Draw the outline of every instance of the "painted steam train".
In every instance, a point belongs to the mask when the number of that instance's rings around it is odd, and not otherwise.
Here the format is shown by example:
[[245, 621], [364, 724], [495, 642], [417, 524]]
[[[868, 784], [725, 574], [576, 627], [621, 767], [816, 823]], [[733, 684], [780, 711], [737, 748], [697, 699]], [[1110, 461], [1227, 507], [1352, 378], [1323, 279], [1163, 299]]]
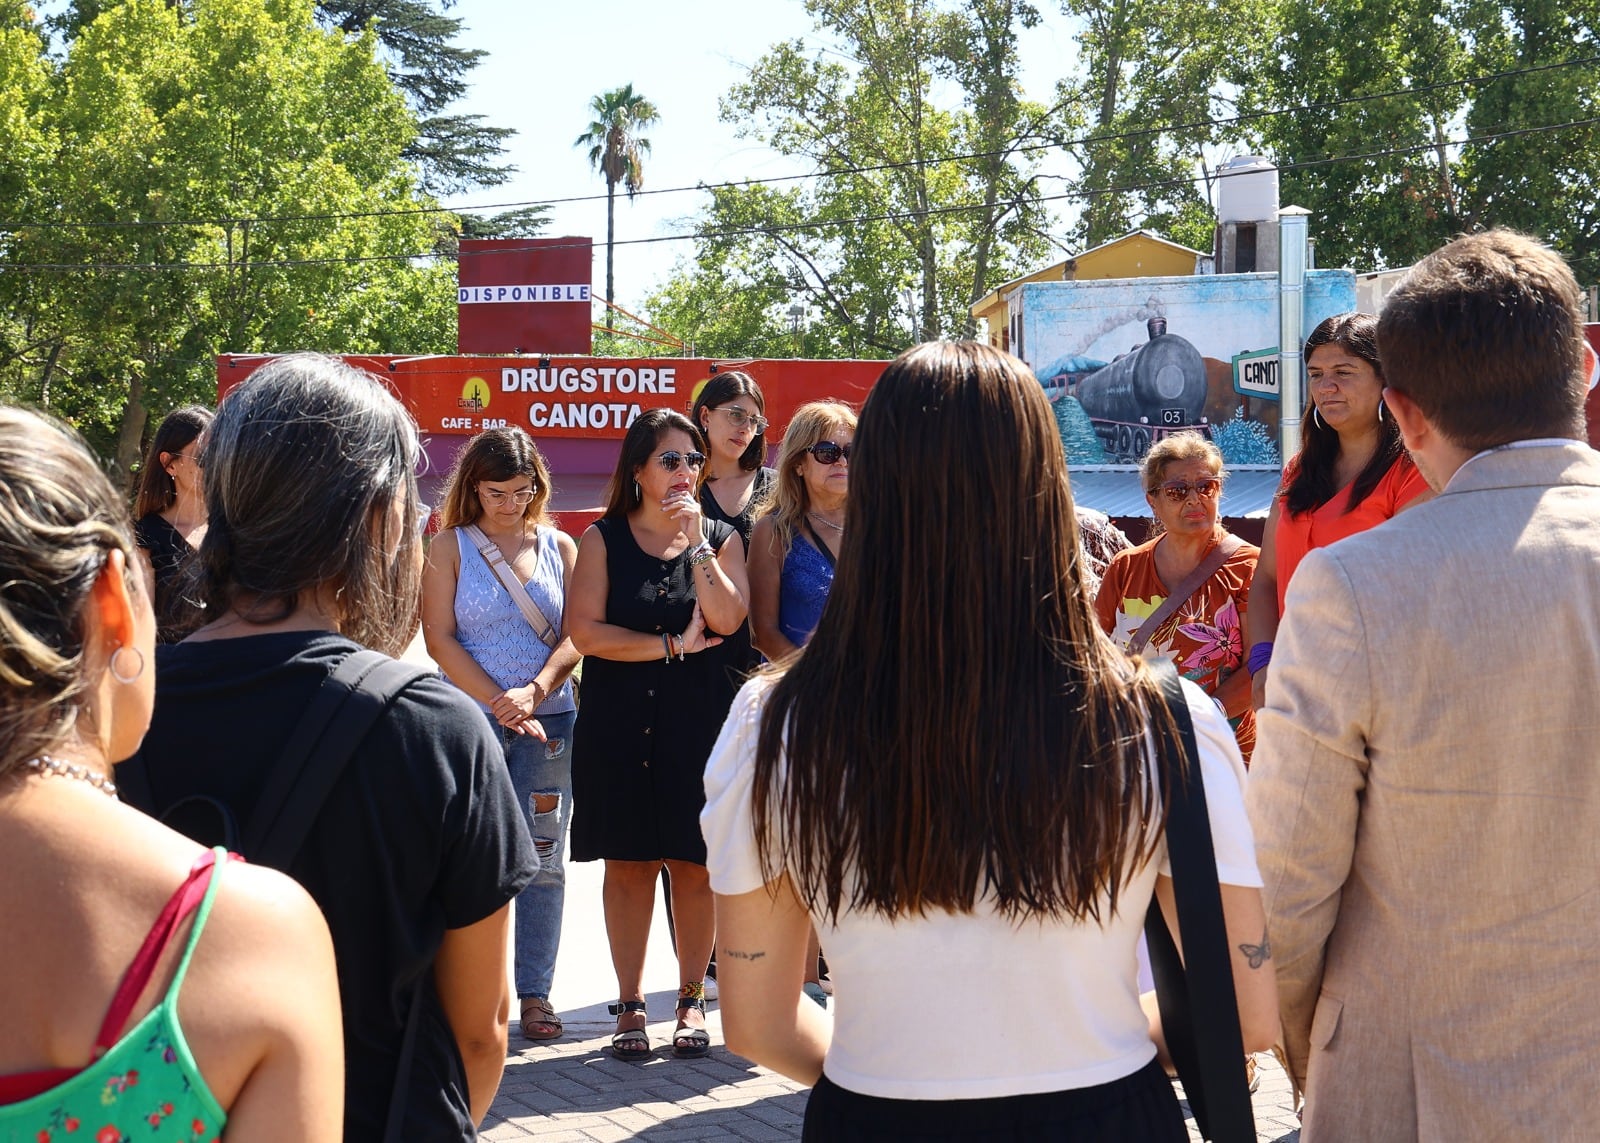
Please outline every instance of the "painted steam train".
[[1147, 320], [1148, 341], [1094, 371], [1056, 376], [1046, 388], [1055, 396], [1072, 395], [1084, 409], [1108, 453], [1119, 463], [1139, 461], [1154, 442], [1178, 430], [1196, 430], [1209, 438], [1212, 431], [1203, 414], [1208, 393], [1205, 364], [1199, 351], [1186, 339], [1166, 332], [1166, 320], [1158, 316]]

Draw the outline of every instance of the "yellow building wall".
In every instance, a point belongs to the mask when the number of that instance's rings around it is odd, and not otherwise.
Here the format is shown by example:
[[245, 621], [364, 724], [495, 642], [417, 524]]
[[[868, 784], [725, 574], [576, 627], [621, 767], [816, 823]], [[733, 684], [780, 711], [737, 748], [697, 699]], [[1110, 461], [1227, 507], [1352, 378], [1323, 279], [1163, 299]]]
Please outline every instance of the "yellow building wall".
[[1075, 264], [1075, 271], [1066, 276], [1067, 280], [1092, 280], [1192, 275], [1195, 270], [1195, 254], [1154, 240], [1146, 235], [1136, 234], [1079, 256], [1067, 264]]

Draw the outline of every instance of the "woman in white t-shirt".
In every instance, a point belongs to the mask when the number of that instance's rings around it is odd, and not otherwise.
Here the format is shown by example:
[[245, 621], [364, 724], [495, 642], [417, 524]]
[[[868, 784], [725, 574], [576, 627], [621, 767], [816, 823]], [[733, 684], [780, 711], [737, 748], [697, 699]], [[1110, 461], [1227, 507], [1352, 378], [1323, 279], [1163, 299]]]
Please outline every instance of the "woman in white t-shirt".
[[[979, 343], [920, 344], [892, 363], [867, 399], [856, 436], [849, 522], [827, 611], [804, 657], [741, 691], [708, 766], [702, 826], [717, 903], [722, 1020], [730, 1049], [811, 1085], [806, 1139], [1004, 1138], [1186, 1140], [1186, 1128], [1165, 1072], [1159, 1020], [1137, 992], [1136, 945], [1152, 894], [1171, 904], [1157, 769], [1148, 753], [1147, 713], [1162, 701], [1152, 678], [1111, 647], [1089, 611], [1070, 491], [1056, 427], [1041, 388], [1020, 362]], [[1243, 768], [1229, 728], [1203, 693], [1185, 683], [1205, 777], [1245, 1046], [1262, 1051], [1277, 1033], [1277, 1006], [1252, 841], [1242, 804]], [[813, 919], [828, 953], [836, 994], [833, 1014], [801, 997], [805, 935]]]

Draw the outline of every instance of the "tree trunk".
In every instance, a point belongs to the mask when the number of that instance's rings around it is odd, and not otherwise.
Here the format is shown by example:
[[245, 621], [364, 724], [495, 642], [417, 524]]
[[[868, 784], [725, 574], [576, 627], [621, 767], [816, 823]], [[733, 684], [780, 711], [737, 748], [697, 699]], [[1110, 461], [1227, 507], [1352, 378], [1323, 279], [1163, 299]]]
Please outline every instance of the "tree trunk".
[[614, 267], [613, 260], [614, 238], [614, 212], [615, 182], [608, 180], [607, 212], [606, 271], [606, 296], [607, 308], [605, 314], [605, 324], [608, 332], [612, 329], [612, 311], [610, 307], [614, 302]]
[[136, 370], [130, 376], [128, 397], [119, 427], [113, 478], [118, 487], [125, 490], [131, 488], [132, 471], [142, 455], [142, 437], [149, 415], [142, 401], [142, 376]]

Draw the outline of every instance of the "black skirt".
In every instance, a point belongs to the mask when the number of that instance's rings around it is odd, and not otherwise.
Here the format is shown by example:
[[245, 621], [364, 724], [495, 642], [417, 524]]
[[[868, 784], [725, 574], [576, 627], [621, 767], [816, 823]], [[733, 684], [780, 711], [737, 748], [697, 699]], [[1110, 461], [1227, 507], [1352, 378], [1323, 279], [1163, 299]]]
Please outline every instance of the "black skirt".
[[1170, 1081], [1155, 1060], [1130, 1076], [1092, 1087], [1048, 1093], [966, 1100], [902, 1100], [867, 1096], [841, 1089], [824, 1075], [814, 1087], [807, 1106], [802, 1139], [807, 1143], [887, 1143], [1003, 1143], [1108, 1143], [1113, 1140], [1134, 1143], [1187, 1143], [1188, 1131]]

